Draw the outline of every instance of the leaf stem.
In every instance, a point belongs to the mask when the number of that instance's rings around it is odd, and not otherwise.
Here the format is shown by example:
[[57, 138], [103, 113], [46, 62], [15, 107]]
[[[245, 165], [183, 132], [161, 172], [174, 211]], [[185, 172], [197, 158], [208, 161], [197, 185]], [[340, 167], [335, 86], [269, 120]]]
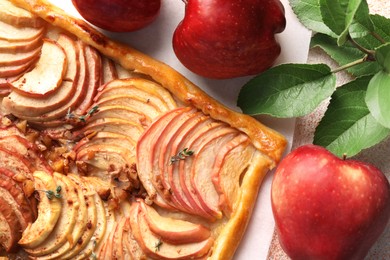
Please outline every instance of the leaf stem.
[[358, 49], [364, 53], [368, 54], [367, 55], [366, 60], [375, 60], [375, 51], [371, 50], [368, 49], [362, 46], [353, 39], [352, 37], [348, 36], [348, 40]]
[[383, 44], [387, 43], [386, 40], [381, 37], [382, 36], [377, 33], [373, 31], [372, 33], [371, 31], [371, 35]]
[[363, 58], [356, 60], [352, 62], [348, 63], [344, 65], [334, 69], [334, 70], [331, 71], [331, 73], [336, 73], [344, 70], [367, 61], [368, 55], [365, 55]]

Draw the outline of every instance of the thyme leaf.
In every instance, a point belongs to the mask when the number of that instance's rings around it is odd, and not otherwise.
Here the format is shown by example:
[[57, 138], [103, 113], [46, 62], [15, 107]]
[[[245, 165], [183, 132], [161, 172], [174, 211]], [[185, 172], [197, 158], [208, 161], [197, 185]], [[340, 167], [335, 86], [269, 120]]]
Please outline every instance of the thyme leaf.
[[46, 197], [50, 200], [51, 200], [55, 197], [59, 199], [62, 198], [61, 192], [62, 188], [60, 185], [58, 186], [57, 187], [55, 192], [51, 190], [40, 190], [43, 191], [46, 195]]
[[158, 240], [155, 244], [154, 246], [155, 250], [155, 252], [158, 252], [159, 251], [161, 246], [163, 243], [159, 238]]
[[172, 156], [171, 156], [170, 160], [170, 164], [168, 165], [171, 165], [176, 162], [182, 160], [183, 160], [187, 157], [192, 156], [194, 153], [194, 151], [188, 149], [190, 148], [184, 148], [183, 150], [179, 151], [176, 155]]

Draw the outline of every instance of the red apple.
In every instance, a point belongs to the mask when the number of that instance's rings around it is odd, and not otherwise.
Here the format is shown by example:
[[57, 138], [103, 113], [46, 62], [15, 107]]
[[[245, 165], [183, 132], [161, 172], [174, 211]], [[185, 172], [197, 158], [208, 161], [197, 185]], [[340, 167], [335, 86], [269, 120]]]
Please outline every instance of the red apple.
[[284, 8], [278, 0], [188, 0], [186, 5], [185, 16], [174, 32], [173, 41], [173, 47], [176, 55], [183, 65], [193, 72], [205, 77], [221, 79], [258, 74], [271, 66], [280, 53], [280, 47], [273, 34], [284, 31], [285, 25]]
[[161, 4], [161, 0], [149, 0], [145, 1], [135, 0], [113, 0], [109, 1], [103, 0], [72, 0], [73, 4], [79, 12], [82, 17], [92, 24], [103, 29], [115, 32], [128, 32], [140, 29], [148, 25], [153, 22], [159, 13]]
[[281, 246], [292, 259], [344, 259], [363, 259], [385, 228], [390, 216], [390, 189], [389, 182], [382, 172], [373, 166], [363, 162], [338, 158], [323, 147], [312, 145], [305, 145], [291, 152], [277, 167], [272, 184], [271, 194], [272, 208], [276, 224], [276, 228]]

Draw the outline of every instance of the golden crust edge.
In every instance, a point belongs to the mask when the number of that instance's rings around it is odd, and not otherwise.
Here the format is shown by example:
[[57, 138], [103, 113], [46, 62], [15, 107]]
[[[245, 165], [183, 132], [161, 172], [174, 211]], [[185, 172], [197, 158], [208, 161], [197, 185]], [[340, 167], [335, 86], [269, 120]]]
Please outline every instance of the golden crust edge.
[[70, 16], [57, 7], [44, 0], [10, 0], [15, 4], [39, 16], [51, 24], [71, 33], [83, 41], [117, 62], [125, 68], [149, 75], [157, 82], [176, 96], [183, 103], [194, 106], [215, 119], [225, 122], [247, 134], [255, 146], [262, 154], [258, 154], [258, 159], [247, 172], [241, 186], [238, 202], [235, 208], [235, 212], [221, 231], [215, 243], [210, 259], [231, 259], [235, 252], [244, 234], [253, 210], [261, 184], [268, 171], [275, 167], [280, 160], [287, 145], [287, 141], [284, 136], [250, 116], [233, 111], [209, 96], [197, 86], [171, 67], [157, 60], [128, 46], [112, 40], [105, 36], [83, 21]]

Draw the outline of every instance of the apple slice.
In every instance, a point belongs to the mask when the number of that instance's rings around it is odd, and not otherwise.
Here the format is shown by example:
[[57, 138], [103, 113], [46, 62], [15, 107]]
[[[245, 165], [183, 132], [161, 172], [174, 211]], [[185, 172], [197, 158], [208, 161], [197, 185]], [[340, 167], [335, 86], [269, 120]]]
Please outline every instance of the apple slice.
[[61, 256], [62, 259], [84, 259], [91, 255], [94, 250], [101, 240], [106, 228], [106, 215], [104, 206], [102, 201], [98, 194], [95, 190], [94, 185], [90, 183], [90, 177], [83, 177], [72, 174], [71, 173], [70, 178], [74, 179], [78, 179], [79, 184], [83, 184], [82, 185], [86, 192], [84, 194], [86, 200], [88, 215], [88, 219], [86, 228], [80, 239], [78, 241], [73, 248], [64, 255]]
[[12, 152], [17, 153], [31, 162], [33, 162], [31, 165], [31, 172], [38, 170], [43, 170], [49, 172], [53, 171], [49, 164], [40, 156], [40, 152], [36, 146], [36, 145], [30, 142], [22, 136], [18, 135], [9, 135], [7, 136], [0, 137], [0, 146]]
[[33, 166], [32, 166], [31, 162], [28, 161], [22, 156], [18, 153], [13, 152], [6, 149], [0, 146], [0, 168], [4, 168], [9, 170], [15, 174], [16, 175], [20, 175], [27, 179], [33, 180], [32, 170], [31, 172]]
[[206, 258], [209, 253], [214, 242], [214, 239], [211, 237], [200, 242], [191, 243], [173, 244], [163, 240], [157, 236], [150, 230], [143, 213], [140, 209], [139, 203], [134, 203], [136, 204], [132, 210], [130, 217], [130, 222], [131, 228], [135, 238], [139, 244], [145, 254], [149, 257], [157, 259], [191, 259]]
[[54, 180], [58, 186], [56, 187], [61, 187], [60, 197], [61, 205], [61, 213], [54, 228], [44, 241], [35, 247], [25, 248], [26, 252], [33, 256], [44, 256], [52, 253], [57, 249], [64, 245], [70, 237], [76, 222], [80, 204], [78, 197], [78, 193], [77, 188], [73, 182], [66, 176], [56, 172], [54, 172]]
[[86, 126], [80, 131], [76, 132], [76, 136], [78, 135], [82, 136], [86, 132], [98, 132], [102, 131], [114, 133], [123, 135], [133, 140], [138, 140], [139, 136], [143, 133], [144, 129], [141, 125], [128, 120], [121, 119], [117, 118], [109, 118], [111, 117], [100, 118], [100, 114], [96, 117], [91, 117]]
[[31, 71], [26, 73], [20, 78], [12, 83], [13, 89], [24, 95], [35, 96], [45, 96], [57, 90], [61, 83], [66, 72], [67, 58], [65, 51], [57, 42], [48, 39], [44, 39], [43, 42], [41, 54], [39, 60]]
[[181, 126], [193, 115], [195, 115], [196, 110], [189, 107], [185, 108], [187, 109], [182, 109], [180, 114], [171, 119], [166, 125], [162, 131], [159, 137], [154, 144], [152, 157], [155, 162], [152, 169], [154, 175], [158, 181], [159, 186], [156, 186], [156, 189], [160, 189], [162, 193], [169, 190], [169, 194], [172, 194], [169, 198], [173, 206], [179, 210], [186, 212], [191, 211], [191, 207], [187, 201], [183, 200], [182, 201], [182, 197], [173, 196], [171, 186], [169, 182], [168, 171], [172, 170], [173, 163], [171, 161], [172, 156], [178, 155], [176, 151], [172, 152], [170, 149], [171, 142], [176, 138], [176, 133]]
[[112, 239], [112, 250], [111, 255], [107, 255], [111, 258], [114, 259], [124, 259], [124, 248], [125, 246], [123, 242], [124, 238], [125, 231], [124, 231], [127, 219], [126, 217], [122, 217], [117, 223], [114, 232]]
[[47, 113], [45, 113], [38, 117], [23, 117], [31, 124], [39, 128], [51, 128], [58, 127], [63, 125], [65, 121], [65, 117], [68, 112], [73, 112], [76, 107], [83, 101], [87, 92], [88, 83], [87, 81], [88, 79], [85, 56], [84, 51], [84, 45], [81, 41], [77, 41], [76, 45], [78, 52], [78, 60], [80, 65], [77, 80], [75, 87], [75, 91], [73, 95], [69, 100], [69, 101], [60, 107]]
[[21, 232], [26, 228], [28, 223], [30, 223], [34, 221], [36, 217], [33, 210], [32, 210], [30, 202], [25, 195], [23, 191], [23, 184], [15, 181], [12, 177], [14, 177], [14, 174], [6, 169], [0, 167], [0, 187], [8, 191], [14, 199], [15, 203], [21, 213], [22, 217], [20, 221], [22, 230], [19, 232]]
[[[75, 175], [69, 174], [67, 177], [68, 184], [73, 184], [69, 188], [75, 190], [77, 194], [79, 203], [79, 208], [77, 211], [74, 226], [70, 233], [67, 233], [65, 241], [62, 245], [52, 252], [51, 252], [40, 257], [40, 259], [50, 259], [63, 258], [63, 255], [71, 250], [75, 246], [79, 243], [79, 240], [82, 235], [82, 233], [86, 231], [88, 222], [89, 220], [87, 214], [87, 205], [88, 195], [84, 194], [90, 190], [86, 190], [85, 186], [78, 181], [82, 180]], [[57, 235], [56, 238], [58, 240], [61, 238]], [[56, 226], [60, 225], [60, 219], [58, 225]], [[68, 203], [69, 201], [69, 195], [68, 197]], [[53, 232], [57, 232], [54, 229]], [[66, 178], [65, 176], [62, 178]], [[65, 209], [63, 206], [63, 210]]]
[[[200, 202], [196, 198], [195, 194], [192, 194], [187, 187], [187, 185], [185, 182], [184, 165], [189, 165], [185, 161], [191, 158], [187, 158], [186, 160], [178, 162], [171, 164], [168, 173], [168, 182], [170, 183], [172, 196], [175, 196], [177, 199], [186, 203], [192, 208], [188, 213], [200, 216], [207, 218], [212, 218], [201, 206]], [[200, 125], [208, 125], [211, 129], [215, 123], [211, 118], [205, 115], [201, 111], [194, 116], [189, 119], [180, 129], [176, 136], [171, 145], [171, 154], [178, 154], [183, 147], [188, 148], [186, 143], [187, 139], [191, 137], [193, 132], [202, 131]]]
[[99, 108], [97, 112], [93, 114], [94, 115], [90, 118], [89, 122], [98, 120], [99, 119], [103, 120], [107, 118], [114, 118], [121, 119], [133, 122], [141, 126], [144, 128], [149, 125], [150, 125], [151, 121], [149, 118], [149, 120], [139, 111], [137, 111], [126, 106], [112, 106], [109, 105], [105, 106], [99, 106]]
[[39, 47], [37, 48], [29, 51], [23, 52], [15, 52], [17, 53], [9, 52], [0, 52], [0, 66], [12, 66], [21, 65], [27, 63], [32, 60], [33, 60], [41, 54], [41, 48]]
[[141, 136], [138, 141], [136, 150], [137, 160], [137, 169], [139, 178], [148, 194], [159, 206], [167, 208], [172, 208], [171, 203], [165, 198], [163, 192], [162, 194], [160, 189], [156, 189], [156, 176], [154, 176], [153, 171], [156, 162], [155, 162], [153, 157], [155, 144], [158, 139], [163, 131], [165, 126], [174, 118], [182, 113], [182, 110], [187, 108], [179, 108], [170, 111], [164, 114], [160, 117], [151, 125], [145, 131]]
[[140, 99], [132, 95], [110, 95], [109, 97], [101, 98], [103, 99], [96, 100], [96, 105], [100, 106], [115, 105], [124, 106], [128, 106], [129, 108], [144, 114], [145, 116], [146, 117], [152, 120], [160, 115], [161, 115], [161, 113], [160, 109], [148, 101], [147, 99], [145, 100]]
[[0, 2], [0, 21], [19, 27], [32, 27], [36, 28], [41, 27], [45, 24], [45, 21], [39, 17], [24, 9], [18, 7], [14, 5], [14, 4], [7, 0], [3, 0], [1, 1]]
[[76, 153], [83, 149], [85, 149], [90, 146], [95, 145], [103, 145], [106, 143], [115, 144], [129, 150], [130, 151], [134, 151], [135, 149], [136, 141], [133, 139], [125, 135], [121, 134], [114, 133], [102, 131], [98, 131], [93, 137], [89, 138], [85, 138], [78, 142], [73, 148], [73, 149]]
[[87, 76], [88, 74], [87, 83], [88, 85], [84, 100], [78, 106], [75, 110], [75, 114], [82, 115], [88, 112], [93, 103], [93, 100], [96, 95], [98, 88], [100, 85], [100, 81], [102, 76], [101, 73], [101, 57], [99, 53], [92, 47], [86, 44], [85, 49], [85, 56], [87, 64]]
[[0, 196], [0, 235], [1, 233], [0, 240], [0, 245], [7, 251], [5, 252], [10, 252], [14, 250], [17, 245], [17, 242], [20, 237], [20, 232], [21, 228], [17, 217], [13, 209], [9, 204], [7, 200]]
[[27, 41], [35, 39], [43, 34], [45, 30], [45, 27], [40, 27], [36, 28], [30, 27], [17, 27], [6, 23], [2, 21], [0, 21], [0, 39], [10, 41]]
[[[37, 200], [32, 195], [27, 192], [25, 192], [27, 186], [32, 185], [33, 187], [33, 182], [30, 180], [25, 179], [21, 177], [19, 173], [15, 173], [5, 168], [0, 168], [0, 175], [7, 180], [8, 183], [14, 187], [17, 188], [19, 193], [23, 194], [27, 202], [29, 210], [30, 210], [32, 216], [32, 220], [35, 221], [37, 217]], [[23, 203], [20, 204], [23, 205]], [[28, 218], [30, 217], [25, 217]]]
[[162, 108], [165, 107], [169, 110], [173, 109], [177, 107], [176, 103], [170, 93], [160, 85], [150, 80], [143, 78], [137, 77], [139, 78], [130, 78], [115, 80], [108, 83], [102, 86], [101, 94], [99, 94], [102, 98], [107, 95], [128, 94], [133, 93], [142, 98], [156, 103], [158, 107]]
[[219, 196], [212, 182], [211, 173], [215, 159], [215, 154], [218, 153], [225, 143], [228, 142], [238, 134], [237, 130], [227, 126], [225, 126], [220, 129], [209, 134], [200, 142], [191, 147], [196, 151], [193, 159], [190, 179], [192, 184], [191, 188], [195, 190], [199, 200], [204, 208], [212, 215], [219, 219], [223, 216], [219, 206]]
[[105, 56], [102, 57], [101, 75], [102, 75], [100, 83], [101, 86], [113, 80], [118, 79], [118, 72], [117, 74], [115, 63], [110, 59]]
[[200, 242], [210, 238], [211, 234], [210, 230], [201, 224], [197, 224], [186, 221], [161, 216], [153, 207], [147, 205], [147, 204], [140, 200], [140, 209], [143, 213], [149, 228], [156, 236], [161, 238], [161, 240], [168, 242], [172, 244], [184, 244], [189, 243]]
[[41, 46], [42, 46], [43, 42], [42, 37], [43, 39], [43, 34], [35, 38], [28, 40], [14, 42], [16, 41], [10, 41], [2, 39], [0, 39], [0, 52], [3, 53], [14, 53], [32, 51], [30, 50], [36, 49]]
[[29, 70], [35, 63], [38, 56], [37, 56], [28, 61], [23, 64], [17, 65], [13, 65], [1, 66], [0, 69], [0, 77], [5, 78], [11, 78], [7, 82], [7, 86], [11, 91], [12, 86], [11, 82], [15, 81], [11, 77], [16, 77], [15, 80], [19, 79], [25, 71]]
[[13, 184], [12, 180], [10, 183], [10, 178], [6, 178], [6, 177], [0, 174], [0, 197], [7, 201], [7, 202], [14, 212], [19, 223], [20, 229], [19, 235], [21, 235], [21, 232], [34, 220], [32, 211], [28, 202], [24, 195], [23, 191], [12, 185]]
[[212, 181], [219, 195], [219, 206], [223, 211], [225, 215], [229, 217], [233, 211], [234, 204], [239, 193], [239, 186], [241, 175], [250, 167], [253, 156], [256, 154], [256, 149], [250, 142], [247, 136], [243, 134], [240, 134], [230, 141], [223, 147], [221, 149], [215, 159], [211, 175]]
[[49, 198], [45, 192], [50, 191], [55, 192], [58, 186], [52, 175], [47, 173], [43, 171], [35, 171], [33, 174], [34, 178], [34, 182], [35, 188], [39, 195], [40, 199], [38, 206], [38, 216], [36, 220], [23, 231], [22, 236], [18, 243], [25, 248], [34, 248], [38, 246], [43, 243], [46, 239], [52, 232], [61, 214], [61, 209], [62, 207], [61, 200], [55, 197]]
[[63, 78], [62, 83], [59, 88], [47, 97], [38, 97], [35, 95], [23, 95], [13, 91], [7, 98], [3, 99], [2, 106], [9, 113], [11, 113], [20, 118], [41, 116], [42, 115], [56, 109], [69, 102], [69, 101], [73, 96], [76, 90], [79, 68], [78, 55], [77, 48], [74, 41], [68, 36], [61, 34], [57, 42], [65, 51], [67, 63], [66, 73]]

